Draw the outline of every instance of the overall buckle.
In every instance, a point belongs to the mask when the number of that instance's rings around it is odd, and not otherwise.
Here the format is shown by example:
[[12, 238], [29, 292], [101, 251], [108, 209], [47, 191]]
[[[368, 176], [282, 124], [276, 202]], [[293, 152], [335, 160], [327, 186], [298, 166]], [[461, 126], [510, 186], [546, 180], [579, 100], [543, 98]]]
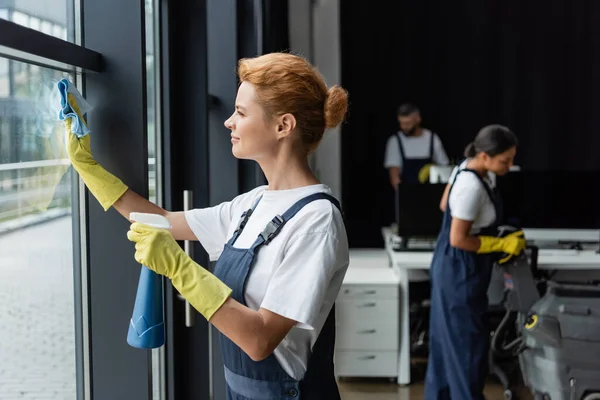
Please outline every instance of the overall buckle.
[[242, 218], [241, 218], [235, 231], [233, 232], [236, 233], [243, 229], [247, 223], [249, 219], [252, 214], [253, 210], [251, 209], [249, 209], [242, 214]]
[[264, 241], [265, 246], [277, 235], [284, 224], [284, 219], [280, 215], [276, 215], [268, 224], [264, 231], [260, 233]]

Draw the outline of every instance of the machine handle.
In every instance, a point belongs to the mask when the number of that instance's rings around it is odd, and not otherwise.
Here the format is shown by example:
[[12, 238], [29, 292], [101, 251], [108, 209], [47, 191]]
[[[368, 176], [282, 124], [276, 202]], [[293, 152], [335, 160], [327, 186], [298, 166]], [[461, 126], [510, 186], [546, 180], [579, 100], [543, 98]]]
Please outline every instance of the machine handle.
[[526, 248], [529, 252], [529, 257], [530, 269], [534, 277], [539, 278], [540, 274], [538, 270], [538, 265], [539, 247], [534, 245], [527, 245]]
[[590, 308], [583, 306], [576, 306], [563, 304], [559, 306], [559, 311], [563, 314], [581, 316], [588, 316], [592, 313], [591, 312]]
[[[178, 296], [181, 300], [185, 301], [185, 324], [187, 328], [194, 326], [195, 322], [195, 310], [187, 300], [180, 294]], [[185, 212], [193, 208], [193, 191], [189, 190], [183, 190], [183, 208]], [[184, 243], [184, 250], [187, 255], [191, 258], [193, 258], [193, 247], [191, 241], [185, 240]]]

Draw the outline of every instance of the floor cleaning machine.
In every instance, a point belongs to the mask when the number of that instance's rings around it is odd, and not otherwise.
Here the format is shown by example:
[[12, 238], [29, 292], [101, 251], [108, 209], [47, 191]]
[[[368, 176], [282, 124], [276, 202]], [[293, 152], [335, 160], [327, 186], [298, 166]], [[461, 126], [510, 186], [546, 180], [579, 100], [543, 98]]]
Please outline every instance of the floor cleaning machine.
[[[531, 390], [535, 400], [600, 400], [600, 286], [597, 282], [579, 283], [558, 282], [546, 279], [537, 269], [537, 252], [535, 248], [529, 248], [526, 252], [503, 265], [506, 293], [505, 305], [507, 314], [494, 333], [492, 340], [492, 351], [498, 354], [510, 354], [517, 358], [524, 384]], [[505, 393], [505, 398], [514, 400], [513, 392], [508, 389]], [[516, 332], [514, 339], [507, 341], [507, 331]]]

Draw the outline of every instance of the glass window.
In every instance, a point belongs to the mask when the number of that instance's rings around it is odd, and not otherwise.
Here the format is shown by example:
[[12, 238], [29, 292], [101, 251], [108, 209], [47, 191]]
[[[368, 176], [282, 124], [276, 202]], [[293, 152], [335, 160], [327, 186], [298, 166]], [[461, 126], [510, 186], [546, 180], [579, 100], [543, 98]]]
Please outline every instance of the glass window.
[[16, 11], [14, 11], [12, 17], [12, 22], [27, 27], [29, 27], [29, 16], [20, 12]]
[[153, 202], [157, 203], [157, 195], [156, 191], [158, 178], [156, 172], [157, 137], [156, 130], [157, 126], [156, 91], [156, 80], [155, 55], [156, 57], [154, 42], [153, 38], [155, 33], [154, 24], [154, 15], [153, 0], [145, 0], [146, 54], [146, 85], [147, 107], [148, 152], [149, 160], [149, 199]]
[[29, 22], [29, 27], [37, 31], [41, 31], [41, 21], [39, 18], [35, 17], [30, 17]]
[[63, 32], [63, 27], [59, 25], [55, 24], [53, 26], [53, 30], [52, 35], [57, 38], [61, 38], [62, 40]]
[[[16, 23], [23, 25], [50, 35], [55, 35], [53, 29], [53, 25], [57, 25], [68, 31], [66, 35], [56, 36], [59, 37], [64, 37], [74, 38], [75, 2], [80, 0], [31, 0], [25, 1], [8, 2], [15, 5], [11, 12], [5, 9], [0, 9], [0, 19], [9, 19]], [[12, 11], [12, 17], [9, 16]]]
[[0, 99], [9, 96], [9, 89], [10, 91], [9, 82], [9, 60], [0, 57]]
[[[8, 73], [9, 90], [0, 101], [0, 319], [0, 398], [47, 398], [73, 400], [77, 398], [75, 315], [72, 225], [72, 202], [71, 171], [65, 155], [63, 125], [56, 120], [57, 114], [54, 87], [58, 80], [70, 76], [62, 72], [41, 68], [35, 85], [22, 84], [16, 91], [16, 76], [11, 75], [11, 68]], [[12, 65], [24, 82], [31, 78], [31, 70], [27, 64], [0, 58], [0, 71], [7, 71], [6, 65]]]
[[47, 21], [42, 21], [41, 24], [41, 31], [46, 34], [51, 35], [52, 35], [52, 23]]

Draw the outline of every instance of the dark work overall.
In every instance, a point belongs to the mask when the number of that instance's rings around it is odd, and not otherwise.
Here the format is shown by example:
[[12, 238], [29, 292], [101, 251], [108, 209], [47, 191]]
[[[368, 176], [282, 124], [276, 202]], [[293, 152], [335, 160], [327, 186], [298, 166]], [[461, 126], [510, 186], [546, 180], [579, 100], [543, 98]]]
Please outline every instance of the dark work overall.
[[418, 177], [419, 172], [424, 166], [433, 162], [433, 143], [434, 135], [432, 131], [431, 134], [429, 156], [420, 158], [407, 157], [405, 150], [402, 144], [400, 133], [398, 132], [396, 136], [402, 161], [401, 176], [401, 184], [416, 184], [420, 183]]
[[[431, 286], [430, 343], [425, 392], [425, 400], [451, 399], [456, 400], [484, 400], [483, 390], [488, 368], [489, 330], [486, 317], [488, 306], [487, 292], [494, 261], [492, 254], [477, 254], [450, 246], [451, 211], [449, 203], [445, 211], [441, 230], [437, 240], [430, 271]], [[499, 198], [474, 170], [464, 169], [458, 172], [452, 183], [450, 193], [459, 173], [472, 173], [479, 177], [495, 207], [497, 221], [477, 234], [497, 235], [496, 223], [501, 220], [501, 204]]]
[[[227, 400], [269, 400], [274, 399], [339, 400], [340, 396], [334, 374], [335, 314], [335, 306], [331, 311], [313, 347], [307, 366], [307, 371], [301, 381], [295, 380], [286, 373], [273, 354], [261, 361], [255, 362], [240, 348], [225, 336], [219, 333], [221, 351], [225, 368], [225, 377], [227, 384]], [[339, 202], [333, 197], [324, 193], [315, 193], [298, 201], [281, 216], [277, 215], [269, 223], [250, 248], [235, 248], [234, 244], [244, 228], [258, 202], [250, 209], [243, 213], [239, 224], [232, 237], [225, 246], [223, 251], [216, 264], [215, 275], [232, 289], [232, 298], [245, 305], [245, 286], [258, 251], [273, 240], [288, 221], [304, 206], [315, 200], [328, 200], [340, 210]]]
[[[413, 354], [418, 355], [422, 354], [426, 350], [420, 343], [423, 332], [427, 330], [427, 310], [421, 306], [422, 301], [430, 297], [430, 283], [426, 282], [409, 282], [409, 298], [411, 313], [410, 319], [411, 331], [411, 346]], [[402, 144], [400, 132], [395, 133], [402, 161], [401, 176], [401, 184], [420, 184], [418, 177], [420, 171], [425, 165], [433, 163], [434, 139], [434, 133], [431, 132], [429, 155], [421, 158], [407, 157], [406, 152]], [[396, 222], [399, 218], [396, 214]], [[397, 214], [397, 207], [394, 208]]]

